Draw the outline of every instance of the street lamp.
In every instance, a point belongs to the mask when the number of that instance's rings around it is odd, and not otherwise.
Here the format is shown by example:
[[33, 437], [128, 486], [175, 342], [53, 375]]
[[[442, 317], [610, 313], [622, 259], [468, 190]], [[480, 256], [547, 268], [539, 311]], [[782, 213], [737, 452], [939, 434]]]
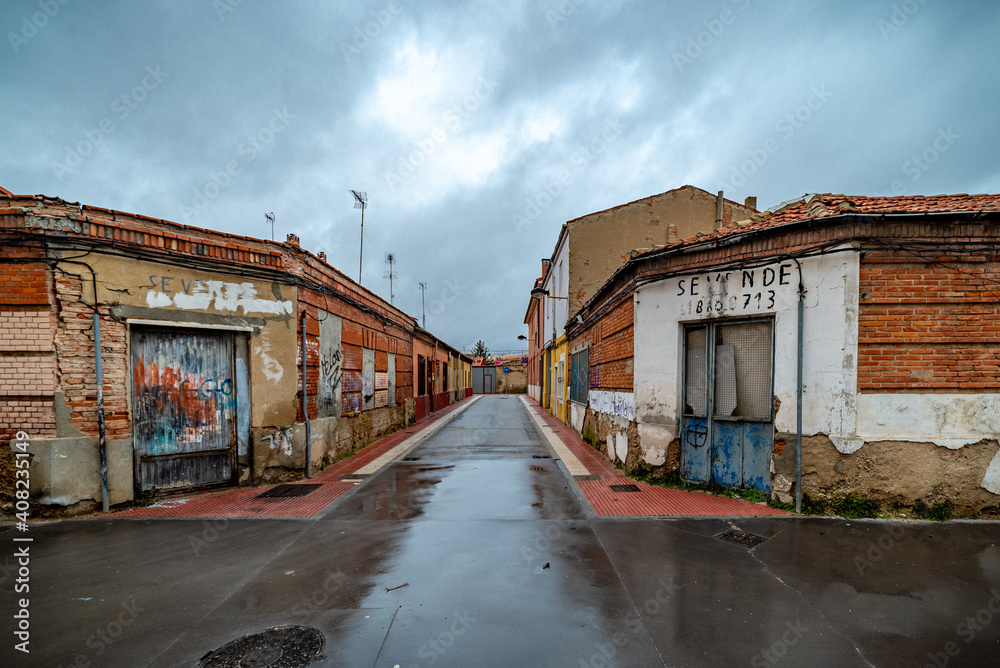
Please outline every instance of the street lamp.
[[[564, 299], [568, 300], [568, 297], [556, 296], [550, 295], [548, 291], [541, 287], [535, 287], [530, 292], [531, 299], [540, 299], [547, 296], [550, 299]], [[556, 336], [556, 331], [555, 314], [553, 313], [552, 321], [553, 327], [553, 332], [552, 341], [555, 342]]]

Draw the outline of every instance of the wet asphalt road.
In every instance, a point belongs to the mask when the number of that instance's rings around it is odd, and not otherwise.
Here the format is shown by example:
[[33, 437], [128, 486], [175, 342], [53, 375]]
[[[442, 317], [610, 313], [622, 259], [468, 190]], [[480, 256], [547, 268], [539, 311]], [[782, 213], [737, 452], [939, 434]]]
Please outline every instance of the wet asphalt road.
[[[738, 519], [597, 519], [590, 516], [516, 397], [482, 397], [409, 456], [416, 460], [393, 463], [315, 518], [304, 520], [75, 520], [33, 525], [31, 532], [31, 654], [13, 650], [14, 571], [3, 569], [4, 665], [59, 666], [189, 666], [233, 639], [279, 625], [301, 625], [321, 630], [326, 640], [318, 666], [924, 666], [984, 666], [1000, 664], [1000, 525], [993, 523], [881, 523], [812, 518]], [[295, 648], [285, 647], [283, 658], [273, 649], [258, 648], [236, 666], [283, 665]], [[753, 549], [714, 537], [735, 527], [767, 539]], [[1, 559], [13, 554], [13, 526], [0, 527]]]

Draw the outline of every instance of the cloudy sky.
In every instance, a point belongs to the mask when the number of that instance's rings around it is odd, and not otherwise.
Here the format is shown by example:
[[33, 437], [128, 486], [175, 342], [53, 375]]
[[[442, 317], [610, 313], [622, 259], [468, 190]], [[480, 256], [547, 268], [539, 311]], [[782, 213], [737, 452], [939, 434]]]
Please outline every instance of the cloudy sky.
[[268, 239], [267, 212], [275, 212], [277, 239], [294, 232], [309, 251], [326, 251], [333, 265], [357, 278], [361, 219], [349, 189], [367, 190], [363, 285], [389, 298], [385, 252], [396, 253], [395, 304], [421, 317], [420, 281], [426, 282], [427, 328], [456, 347], [468, 349], [481, 337], [494, 351], [518, 349], [529, 290], [564, 221], [689, 183], [739, 201], [754, 194], [761, 209], [810, 192], [918, 194], [1000, 192], [999, 62], [1000, 5], [989, 1], [885, 0], [853, 3], [728, 0], [694, 2], [566, 0], [485, 2], [381, 0], [372, 2], [5, 0], [0, 6], [0, 123], [3, 133], [0, 185], [18, 194], [40, 194]]

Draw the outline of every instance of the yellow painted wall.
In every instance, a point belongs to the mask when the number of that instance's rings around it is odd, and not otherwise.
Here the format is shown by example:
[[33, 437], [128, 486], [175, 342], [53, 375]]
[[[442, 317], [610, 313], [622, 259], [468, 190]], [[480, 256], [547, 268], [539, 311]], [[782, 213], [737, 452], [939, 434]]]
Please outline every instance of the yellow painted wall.
[[546, 386], [547, 407], [550, 413], [564, 423], [568, 423], [569, 373], [569, 353], [568, 340], [562, 334], [556, 341], [555, 345], [550, 352], [549, 361], [551, 382]]

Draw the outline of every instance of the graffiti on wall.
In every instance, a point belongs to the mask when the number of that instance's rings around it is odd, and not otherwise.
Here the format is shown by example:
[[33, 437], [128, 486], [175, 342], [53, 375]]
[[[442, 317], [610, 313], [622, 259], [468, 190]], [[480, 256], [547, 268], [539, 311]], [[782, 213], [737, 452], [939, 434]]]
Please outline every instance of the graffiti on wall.
[[188, 310], [205, 310], [212, 308], [221, 311], [236, 312], [242, 310], [243, 315], [256, 314], [285, 315], [293, 313], [294, 303], [289, 300], [271, 300], [259, 298], [254, 284], [249, 282], [235, 283], [210, 280], [209, 281], [162, 275], [149, 275], [146, 296], [146, 304], [151, 308], [173, 307]]
[[290, 456], [293, 451], [293, 428], [279, 429], [272, 434], [261, 436], [261, 441], [267, 441], [271, 450], [280, 450], [285, 456]]
[[318, 413], [319, 417], [340, 417], [342, 409], [342, 388], [344, 377], [344, 351], [342, 347], [342, 318], [331, 313], [321, 312], [319, 318], [320, 335], [319, 340], [319, 356]]
[[229, 428], [229, 418], [236, 405], [235, 382], [230, 378], [212, 378], [187, 374], [172, 366], [161, 367], [156, 362], [139, 357], [133, 363], [133, 380], [136, 398], [135, 425], [136, 431], [150, 436], [146, 454], [164, 454], [176, 450], [185, 450], [202, 442], [208, 433], [227, 432]]
[[342, 350], [338, 348], [331, 352], [323, 352], [320, 357], [320, 368], [319, 403], [321, 409], [333, 410], [336, 405], [336, 396], [341, 387], [343, 357]]
[[635, 420], [634, 397], [632, 392], [619, 392], [600, 390], [589, 390], [589, 404], [592, 411], [623, 418], [629, 420]]

